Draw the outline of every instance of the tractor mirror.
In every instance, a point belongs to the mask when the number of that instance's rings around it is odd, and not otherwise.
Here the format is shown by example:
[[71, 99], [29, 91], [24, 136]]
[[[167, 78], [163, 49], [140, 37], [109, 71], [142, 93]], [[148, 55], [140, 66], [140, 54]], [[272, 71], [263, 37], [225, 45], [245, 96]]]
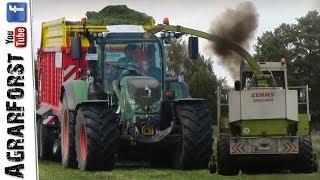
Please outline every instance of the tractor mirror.
[[81, 58], [81, 41], [80, 37], [73, 37], [71, 40], [71, 55], [73, 60], [80, 60]]
[[194, 60], [199, 58], [199, 50], [198, 41], [198, 37], [189, 37], [188, 45], [189, 57], [190, 59], [194, 59]]

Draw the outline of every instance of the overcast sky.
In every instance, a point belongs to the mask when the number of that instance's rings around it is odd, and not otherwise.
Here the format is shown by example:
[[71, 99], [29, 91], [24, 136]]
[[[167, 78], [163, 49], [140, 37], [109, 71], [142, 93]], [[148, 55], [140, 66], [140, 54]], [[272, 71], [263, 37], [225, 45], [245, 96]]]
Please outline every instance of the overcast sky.
[[[40, 47], [41, 26], [41, 22], [57, 19], [62, 17], [66, 17], [66, 20], [79, 20], [83, 17], [87, 11], [100, 11], [104, 6], [112, 5], [125, 4], [130, 8], [147, 14], [155, 18], [156, 24], [161, 23], [164, 17], [168, 17], [171, 25], [179, 25], [209, 32], [210, 23], [221, 13], [228, 8], [235, 8], [243, 0], [32, 0], [33, 34], [34, 50]], [[252, 40], [251, 47], [256, 43], [255, 39], [266, 31], [271, 31], [282, 23], [296, 23], [296, 18], [303, 16], [309, 11], [314, 10], [320, 11], [320, 0], [262, 0], [252, 0], [255, 6], [259, 15], [259, 26], [256, 32], [255, 38]], [[230, 84], [232, 84], [227, 72], [221, 68], [215, 60], [214, 67], [215, 73], [220, 77], [227, 77]], [[205, 54], [207, 57], [211, 56], [215, 59], [214, 55], [205, 50], [206, 44], [207, 42], [203, 40], [200, 43], [201, 52]], [[251, 48], [250, 53], [254, 53], [253, 48]]]

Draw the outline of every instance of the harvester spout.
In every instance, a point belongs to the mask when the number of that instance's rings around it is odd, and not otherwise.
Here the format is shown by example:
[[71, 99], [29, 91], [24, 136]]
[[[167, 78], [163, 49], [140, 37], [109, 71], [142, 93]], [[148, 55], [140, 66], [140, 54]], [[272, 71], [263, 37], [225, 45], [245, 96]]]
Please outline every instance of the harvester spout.
[[260, 67], [257, 63], [255, 59], [244, 49], [238, 44], [232, 41], [222, 38], [219, 36], [214, 34], [210, 34], [205, 32], [193, 29], [180, 26], [166, 25], [162, 24], [158, 24], [158, 25], [146, 30], [145, 36], [146, 38], [150, 38], [152, 34], [155, 34], [164, 30], [167, 31], [172, 31], [179, 32], [196, 36], [215, 42], [223, 42], [228, 48], [236, 53], [242, 57], [248, 64], [250, 66], [253, 73], [258, 75], [262, 74]]

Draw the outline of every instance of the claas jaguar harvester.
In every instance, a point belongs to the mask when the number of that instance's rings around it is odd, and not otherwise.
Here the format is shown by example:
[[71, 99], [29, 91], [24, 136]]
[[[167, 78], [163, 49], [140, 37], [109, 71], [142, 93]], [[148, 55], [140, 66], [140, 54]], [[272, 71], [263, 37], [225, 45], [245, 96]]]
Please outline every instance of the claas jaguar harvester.
[[[150, 33], [147, 39], [144, 30], [151, 27], [121, 25], [111, 26], [92, 26], [86, 25], [86, 19], [82, 19], [82, 25], [70, 25], [63, 19], [42, 23], [41, 47], [38, 51], [38, 99], [37, 122], [38, 150], [40, 159], [51, 159], [62, 160], [62, 165], [67, 168], [77, 167], [82, 170], [112, 170], [116, 161], [122, 159], [150, 161], [152, 166], [159, 167], [171, 167], [179, 169], [192, 169], [205, 168], [210, 160], [213, 141], [212, 135], [213, 131], [212, 122], [203, 99], [191, 98], [187, 84], [180, 78], [167, 73], [167, 63], [164, 43], [169, 43], [171, 38], [177, 38], [183, 34], [166, 31], [161, 32], [159, 37]], [[190, 36], [189, 43], [189, 54], [192, 59], [198, 59], [198, 39]], [[131, 60], [127, 60], [127, 51], [131, 51]], [[132, 58], [137, 62], [131, 62]]]
[[285, 171], [309, 173], [317, 170], [318, 166], [311, 139], [309, 124], [310, 119], [308, 94], [309, 90], [308, 86], [296, 87], [288, 87], [287, 80], [287, 66], [284, 58], [277, 62], [256, 62], [252, 59], [248, 61], [250, 63], [243, 63], [240, 68], [240, 81], [236, 81], [233, 89], [229, 89], [219, 88], [217, 92], [219, 129], [219, 138], [217, 144], [217, 168], [218, 174], [225, 175], [237, 175], [240, 170], [245, 173], [251, 173], [278, 172]]
[[[313, 150], [309, 125], [310, 120], [308, 95], [309, 91], [308, 86], [294, 87], [288, 87], [287, 78], [287, 70], [285, 58], [278, 62], [258, 62], [244, 49], [236, 43], [220, 37], [214, 34], [210, 34], [200, 31], [180, 26], [159, 25], [149, 29], [146, 34], [151, 34], [165, 30], [168, 31], [173, 31], [196, 36], [215, 42], [223, 43], [224, 47], [238, 54], [244, 60], [240, 68], [240, 81], [236, 80], [234, 89], [217, 88], [217, 116], [219, 131], [219, 138], [217, 144], [217, 173], [223, 175], [237, 175], [241, 169], [245, 173], [284, 172], [285, 171], [309, 173], [318, 170], [318, 164], [316, 159], [316, 155]], [[215, 155], [207, 165], [211, 173], [216, 173]]]

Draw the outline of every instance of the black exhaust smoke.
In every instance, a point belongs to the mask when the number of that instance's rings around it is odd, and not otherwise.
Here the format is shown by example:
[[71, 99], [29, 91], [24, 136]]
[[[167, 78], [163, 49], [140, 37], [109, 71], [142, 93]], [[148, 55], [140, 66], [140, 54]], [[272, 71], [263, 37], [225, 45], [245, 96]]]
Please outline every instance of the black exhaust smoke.
[[[212, 22], [210, 29], [210, 33], [220, 36], [221, 38], [236, 42], [238, 44], [248, 51], [250, 47], [250, 41], [253, 37], [254, 33], [258, 26], [258, 14], [254, 5], [252, 2], [243, 2], [238, 5], [235, 9], [228, 9], [219, 16], [216, 21]], [[220, 58], [219, 64], [226, 68], [230, 72], [231, 76], [234, 80], [239, 79], [239, 68], [242, 61], [242, 58], [231, 50], [229, 50], [224, 42], [218, 41], [220, 42], [212, 42], [210, 45], [210, 50]]]

